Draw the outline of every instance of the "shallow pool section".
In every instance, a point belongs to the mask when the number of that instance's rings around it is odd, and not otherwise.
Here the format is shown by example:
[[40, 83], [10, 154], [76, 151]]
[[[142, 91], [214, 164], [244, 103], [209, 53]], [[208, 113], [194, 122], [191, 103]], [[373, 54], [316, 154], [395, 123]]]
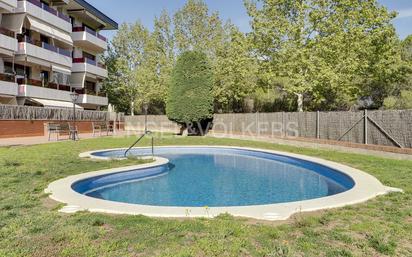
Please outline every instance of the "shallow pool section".
[[[74, 184], [73, 190], [91, 197], [107, 200], [135, 204], [161, 206], [198, 207], [248, 206], [299, 201], [324, 197], [341, 193], [353, 188], [354, 182], [350, 177], [338, 171], [322, 165], [294, 158], [257, 151], [225, 148], [186, 147], [186, 148], [167, 147], [156, 149], [156, 156], [160, 156], [169, 160], [169, 165], [147, 169], [144, 173], [132, 171], [90, 178]], [[119, 157], [123, 155], [122, 150], [99, 152], [93, 155], [101, 157]], [[149, 154], [148, 149], [137, 149], [132, 151], [131, 155], [140, 156]]]
[[[268, 220], [285, 220], [295, 213], [334, 208], [360, 203], [389, 192], [400, 192], [401, 190], [384, 186], [374, 177], [362, 171], [337, 163], [309, 156], [275, 151], [248, 148], [221, 146], [169, 146], [167, 147], [156, 147], [154, 162], [139, 165], [82, 173], [64, 178], [51, 183], [45, 191], [52, 199], [66, 204], [60, 211], [66, 213], [85, 211], [118, 214], [145, 215], [155, 217], [213, 217], [225, 213], [237, 216]], [[79, 157], [106, 160], [123, 157], [125, 149], [113, 149], [81, 153]], [[142, 148], [134, 148], [130, 154], [137, 156], [150, 156], [150, 149]]]

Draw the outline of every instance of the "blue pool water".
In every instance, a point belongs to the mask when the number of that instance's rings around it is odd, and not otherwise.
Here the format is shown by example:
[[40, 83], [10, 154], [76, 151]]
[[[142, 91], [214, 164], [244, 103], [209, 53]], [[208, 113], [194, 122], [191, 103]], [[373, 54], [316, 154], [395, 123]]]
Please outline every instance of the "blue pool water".
[[[131, 171], [92, 178], [78, 182], [72, 186], [74, 190], [91, 197], [114, 201], [137, 204], [161, 206], [196, 207], [213, 207], [258, 205], [299, 201], [334, 195], [348, 190], [354, 186], [353, 180], [345, 174], [322, 165], [294, 158], [262, 152], [239, 149], [204, 147], [176, 148], [167, 147], [156, 149], [155, 155], [167, 158], [171, 162], [167, 165], [148, 169], [141, 171]], [[122, 150], [95, 153], [96, 156], [120, 157], [124, 154]], [[140, 149], [130, 152], [134, 155], [144, 155], [149, 154], [149, 149]]]

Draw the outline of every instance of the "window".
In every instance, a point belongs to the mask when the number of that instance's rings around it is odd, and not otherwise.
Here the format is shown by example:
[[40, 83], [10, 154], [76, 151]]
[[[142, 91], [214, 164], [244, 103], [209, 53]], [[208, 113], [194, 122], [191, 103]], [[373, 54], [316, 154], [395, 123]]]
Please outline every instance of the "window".
[[30, 78], [31, 71], [30, 67], [26, 67], [22, 65], [16, 64], [15, 65], [15, 71], [17, 76], [25, 78], [23, 77], [27, 76], [25, 77]]
[[22, 42], [25, 37], [31, 38], [31, 31], [28, 29], [24, 27], [22, 29], [22, 33], [17, 35], [17, 38], [19, 42]]
[[40, 76], [41, 80], [45, 83], [48, 83], [49, 81], [49, 72], [47, 71], [42, 71], [40, 72]]
[[86, 91], [88, 91], [95, 92], [95, 88], [96, 84], [95, 82], [86, 81], [85, 84]]
[[54, 84], [65, 85], [69, 85], [70, 76], [69, 75], [54, 71], [53, 73], [51, 82], [56, 83]]
[[69, 16], [73, 29], [75, 26], [75, 18], [73, 16]]
[[22, 34], [27, 36], [30, 37], [31, 35], [31, 30], [27, 28], [23, 27], [22, 32]]
[[96, 57], [93, 55], [89, 53], [83, 51], [83, 57], [94, 61], [96, 60]]
[[4, 65], [4, 73], [7, 74], [14, 74], [13, 68], [13, 64], [9, 62], [5, 62]]
[[83, 25], [82, 23], [83, 27], [88, 29], [94, 32], [96, 32], [96, 30], [87, 25], [83, 23]]
[[44, 43], [49, 44], [49, 38], [48, 37], [41, 34], [40, 37], [40, 41]]

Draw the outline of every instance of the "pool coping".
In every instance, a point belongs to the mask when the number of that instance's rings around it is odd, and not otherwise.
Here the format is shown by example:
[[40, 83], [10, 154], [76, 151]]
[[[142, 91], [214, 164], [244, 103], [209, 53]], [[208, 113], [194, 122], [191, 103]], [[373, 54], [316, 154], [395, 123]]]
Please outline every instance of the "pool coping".
[[[319, 164], [334, 169], [347, 175], [352, 178], [355, 183], [353, 188], [340, 194], [314, 199], [294, 202], [260, 205], [232, 207], [173, 207], [153, 206], [116, 202], [89, 197], [81, 194], [73, 190], [71, 186], [75, 183], [79, 181], [97, 176], [123, 172], [133, 170], [140, 170], [165, 165], [170, 161], [161, 157], [154, 157], [154, 162], [150, 163], [103, 170], [91, 172], [70, 176], [51, 183], [45, 191], [52, 199], [67, 204], [59, 211], [65, 213], [71, 213], [82, 211], [117, 214], [142, 215], [154, 217], [172, 217], [176, 218], [189, 217], [206, 217], [211, 218], [226, 213], [236, 216], [264, 220], [285, 220], [294, 214], [302, 212], [308, 212], [341, 207], [361, 203], [376, 197], [382, 195], [392, 192], [404, 192], [400, 189], [384, 186], [378, 179], [367, 173], [345, 165], [330, 161], [314, 157], [291, 153], [255, 148], [228, 146], [207, 146], [201, 145], [175, 146], [162, 146], [156, 147], [189, 148], [193, 147], [206, 148], [220, 148], [256, 151], [295, 158]], [[101, 157], [93, 156], [93, 153], [105, 151], [124, 150], [126, 148], [117, 148], [113, 149], [105, 149], [86, 152], [79, 155], [82, 158], [89, 158], [99, 160], [109, 160], [114, 159], [109, 157]], [[147, 147], [137, 147], [133, 149], [147, 149]]]

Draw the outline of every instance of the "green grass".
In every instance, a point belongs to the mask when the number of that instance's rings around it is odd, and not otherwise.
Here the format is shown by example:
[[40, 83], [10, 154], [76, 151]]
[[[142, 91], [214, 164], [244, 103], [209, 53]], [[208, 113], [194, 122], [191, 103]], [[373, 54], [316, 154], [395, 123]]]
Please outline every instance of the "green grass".
[[366, 203], [343, 208], [309, 214], [302, 214], [295, 216], [286, 222], [268, 222], [234, 218], [226, 214], [214, 219], [160, 219], [141, 216], [128, 216], [96, 214], [84, 212], [70, 215], [57, 212], [62, 205], [51, 201], [43, 191], [51, 181], [74, 174], [137, 163], [137, 160], [102, 162], [79, 159], [78, 154], [84, 151], [106, 148], [125, 147], [131, 144], [134, 138], [107, 138], [24, 147], [0, 148], [0, 256], [262, 256], [412, 256], [412, 162], [387, 159], [363, 155], [276, 145], [267, 143], [222, 139], [189, 137], [156, 139], [156, 143], [163, 145], [196, 144], [245, 146], [279, 150], [319, 157], [338, 162], [366, 171], [375, 176], [387, 185], [404, 189], [405, 193], [396, 193], [379, 197]]

